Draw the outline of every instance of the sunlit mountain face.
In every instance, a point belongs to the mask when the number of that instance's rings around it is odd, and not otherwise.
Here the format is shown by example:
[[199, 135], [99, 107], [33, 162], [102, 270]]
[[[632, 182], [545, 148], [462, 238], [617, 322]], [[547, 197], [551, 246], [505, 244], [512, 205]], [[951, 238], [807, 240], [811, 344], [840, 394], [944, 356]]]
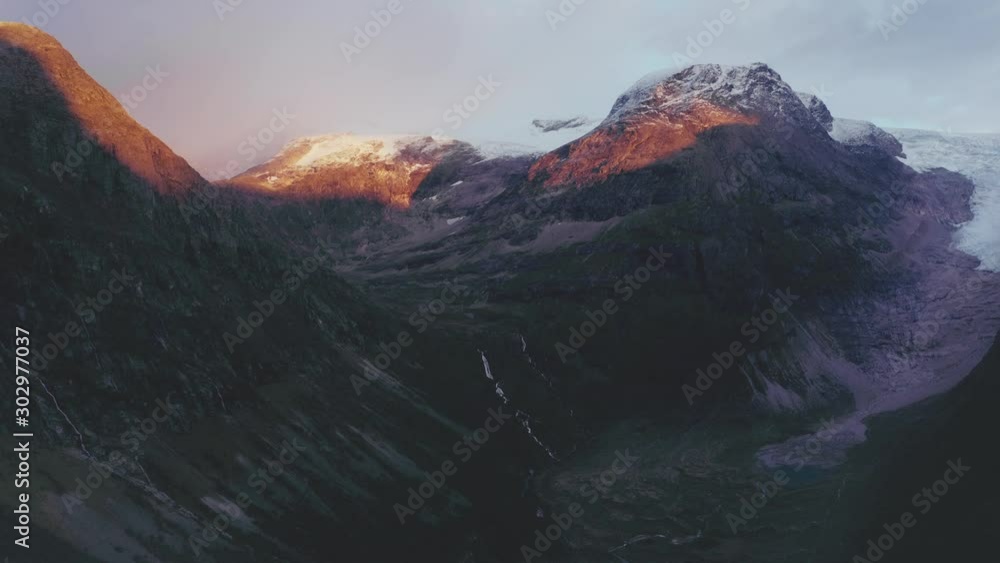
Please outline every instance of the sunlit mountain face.
[[756, 118], [715, 106], [708, 102], [697, 100], [677, 115], [665, 112], [657, 116], [644, 116], [600, 127], [586, 136], [540, 158], [530, 171], [530, 179], [545, 177], [544, 184], [549, 187], [573, 185], [584, 186], [596, 183], [615, 175], [641, 169], [662, 161], [681, 150], [694, 144], [699, 134], [717, 127], [729, 125], [756, 125]]
[[305, 138], [292, 141], [275, 157], [266, 163], [251, 169], [232, 179], [232, 184], [268, 192], [279, 192], [290, 197], [353, 199], [365, 199], [404, 209], [409, 207], [414, 193], [431, 172], [444, 158], [465, 145], [453, 140], [414, 136], [363, 136], [341, 134]]
[[[293, 139], [273, 158], [234, 177], [210, 184], [128, 113], [52, 36], [23, 24], [0, 24], [0, 250], [7, 266], [0, 274], [0, 309], [27, 340], [0, 347], [9, 368], [17, 355], [30, 365], [31, 497], [31, 551], [12, 551], [11, 561], [390, 563], [626, 562], [985, 561], [999, 517], [995, 442], [984, 438], [997, 401], [1000, 276], [996, 271], [994, 139], [885, 129], [865, 120], [836, 118], [820, 95], [798, 92], [772, 66], [696, 64], [648, 75], [607, 101], [605, 118], [527, 115], [523, 124], [546, 149], [418, 134], [372, 135], [336, 132]], [[21, 509], [14, 485], [9, 480], [0, 502], [7, 513]], [[20, 470], [9, 455], [0, 464], [8, 475]]]
[[29, 135], [19, 139], [9, 134], [0, 139], [7, 154], [23, 157], [14, 161], [25, 166], [30, 163], [42, 165], [67, 183], [82, 182], [94, 167], [91, 157], [96, 152], [109, 153], [160, 194], [181, 194], [204, 181], [189, 165], [146, 129], [134, 121], [118, 100], [95, 82], [54, 38], [32, 27], [19, 24], [0, 22], [0, 61], [5, 71], [1, 86], [8, 105], [2, 108], [4, 122], [9, 131], [29, 131]]

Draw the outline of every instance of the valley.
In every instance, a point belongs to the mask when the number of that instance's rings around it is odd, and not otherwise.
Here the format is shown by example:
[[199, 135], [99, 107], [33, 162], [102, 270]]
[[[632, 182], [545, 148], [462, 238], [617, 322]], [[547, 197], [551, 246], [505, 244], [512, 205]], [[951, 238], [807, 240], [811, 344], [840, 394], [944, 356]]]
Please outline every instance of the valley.
[[[971, 139], [987, 162], [938, 158], [968, 151], [912, 131], [895, 135], [868, 123], [835, 119], [820, 98], [795, 92], [769, 65], [698, 65], [644, 77], [610, 104], [609, 116], [589, 131], [577, 117], [540, 126], [581, 136], [542, 156], [515, 152], [486, 155], [475, 144], [425, 135], [321, 135], [292, 140], [275, 158], [212, 184], [140, 125], [50, 36], [27, 25], [3, 23], [0, 27], [0, 196], [8, 223], [1, 250], [21, 271], [0, 273], [4, 313], [41, 335], [60, 330], [75, 313], [84, 321], [54, 354], [35, 355], [37, 437], [32, 445], [32, 542], [47, 561], [377, 562], [654, 561], [822, 562], [850, 560], [910, 505], [909, 497], [960, 457], [975, 467], [930, 515], [964, 551], [987, 542], [966, 525], [978, 517], [995, 522], [995, 495], [976, 505], [974, 479], [985, 492], [996, 455], [968, 430], [989, 427], [995, 384], [1000, 291], [989, 230], [994, 151]], [[171, 414], [82, 498], [76, 494], [93, 468], [162, 408], [165, 397]], [[884, 561], [917, 561], [917, 554], [949, 554], [915, 530], [886, 552]], [[69, 146], [86, 141], [94, 151], [78, 166], [53, 171]], [[89, 295], [101, 305], [78, 311]]]

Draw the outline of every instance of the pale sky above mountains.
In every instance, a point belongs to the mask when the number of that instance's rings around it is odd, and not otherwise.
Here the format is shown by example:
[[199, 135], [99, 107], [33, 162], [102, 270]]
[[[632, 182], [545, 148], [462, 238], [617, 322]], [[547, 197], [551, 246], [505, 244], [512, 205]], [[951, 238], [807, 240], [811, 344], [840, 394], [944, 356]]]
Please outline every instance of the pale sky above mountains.
[[[277, 152], [285, 141], [303, 135], [345, 132], [368, 134], [439, 132], [470, 141], [531, 142], [532, 120], [586, 116], [603, 119], [618, 95], [646, 73], [687, 63], [674, 54], [689, 56], [690, 62], [736, 64], [766, 62], [797, 90], [819, 94], [836, 116], [871, 120], [881, 125], [961, 132], [1000, 132], [1000, 5], [991, 0], [843, 0], [710, 0], [706, 1], [600, 0], [364, 0], [351, 1], [176, 0], [161, 2], [59, 0], [57, 13], [43, 18], [39, 0], [6, 0], [0, 7], [0, 20], [34, 20], [64, 44], [93, 77], [119, 97], [141, 85], [149, 67], [159, 70], [159, 79], [129, 111], [203, 173], [212, 174], [233, 159], [249, 167], [241, 142], [269, 127], [275, 110], [285, 109], [295, 117], [253, 156], [256, 162]], [[474, 111], [445, 113], [454, 105], [478, 93]], [[348, 62], [344, 49], [366, 25], [377, 36], [353, 44]], [[397, 13], [382, 12], [383, 25], [374, 21], [371, 10], [386, 10], [392, 4]]]

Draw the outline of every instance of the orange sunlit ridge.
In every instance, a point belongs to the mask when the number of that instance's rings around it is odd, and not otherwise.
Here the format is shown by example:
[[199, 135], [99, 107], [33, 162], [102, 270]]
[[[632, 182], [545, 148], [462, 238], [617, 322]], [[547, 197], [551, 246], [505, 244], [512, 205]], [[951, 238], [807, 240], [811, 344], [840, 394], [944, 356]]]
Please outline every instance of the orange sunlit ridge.
[[695, 143], [698, 135], [707, 130], [726, 125], [758, 125], [759, 118], [701, 100], [697, 100], [681, 113], [661, 115], [653, 119], [642, 117], [619, 124], [611, 124], [600, 128], [589, 135], [544, 156], [532, 166], [528, 177], [533, 180], [543, 175], [545, 187], [569, 185], [587, 185], [601, 182], [614, 175], [638, 170], [656, 163]]

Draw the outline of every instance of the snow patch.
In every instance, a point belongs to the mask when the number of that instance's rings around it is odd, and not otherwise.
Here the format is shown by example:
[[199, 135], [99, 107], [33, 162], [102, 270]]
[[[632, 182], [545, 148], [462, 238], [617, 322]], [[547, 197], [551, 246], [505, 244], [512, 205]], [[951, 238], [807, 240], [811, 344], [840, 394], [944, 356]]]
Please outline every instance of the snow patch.
[[303, 138], [293, 141], [285, 151], [305, 145], [310, 149], [293, 165], [300, 168], [326, 164], [344, 164], [353, 163], [359, 160], [376, 161], [388, 161], [396, 159], [406, 149], [428, 152], [439, 149], [454, 142], [449, 139], [434, 137], [407, 135], [386, 135], [382, 136], [343, 134], [337, 134]]
[[398, 156], [399, 150], [396, 145], [403, 138], [391, 136], [385, 137], [344, 135], [311, 138], [311, 148], [305, 155], [296, 162], [296, 166], [301, 167], [311, 166], [321, 161], [328, 163], [347, 163], [360, 158], [374, 158], [380, 160], [388, 160]]

